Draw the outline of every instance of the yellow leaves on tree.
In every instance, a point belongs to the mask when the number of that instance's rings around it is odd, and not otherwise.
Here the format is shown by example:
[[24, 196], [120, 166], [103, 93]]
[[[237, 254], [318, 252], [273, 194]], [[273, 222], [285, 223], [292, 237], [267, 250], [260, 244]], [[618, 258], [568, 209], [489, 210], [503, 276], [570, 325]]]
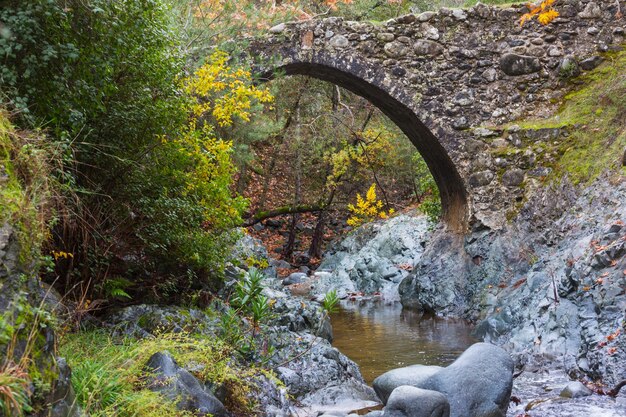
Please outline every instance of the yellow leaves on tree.
[[184, 83], [185, 91], [189, 94], [198, 98], [191, 108], [192, 113], [198, 118], [207, 115], [211, 115], [220, 127], [227, 127], [232, 125], [236, 117], [246, 122], [250, 120], [250, 112], [255, 103], [270, 103], [274, 99], [267, 88], [260, 88], [253, 85], [250, 71], [240, 68], [231, 68], [227, 63], [228, 55], [221, 51], [217, 51], [210, 58], [207, 64], [203, 65], [195, 72], [193, 77], [188, 78]]
[[352, 143], [344, 142], [341, 149], [338, 150], [334, 149], [325, 155], [325, 159], [332, 166], [332, 170], [326, 181], [326, 187], [330, 190], [335, 189], [339, 184], [342, 178], [354, 164], [358, 168], [368, 170], [383, 168], [386, 162], [383, 156], [393, 152], [392, 140], [394, 134], [385, 128], [378, 127], [376, 128], [369, 128], [362, 132], [357, 132], [358, 140]]
[[536, 17], [539, 23], [543, 25], [547, 25], [554, 20], [559, 16], [559, 12], [555, 10], [553, 6], [556, 0], [544, 0], [538, 5], [529, 4], [527, 5], [529, 12], [523, 15], [520, 20], [520, 25], [524, 25], [526, 22], [531, 20]]
[[377, 218], [385, 219], [394, 213], [394, 209], [390, 209], [386, 213], [383, 209], [383, 202], [377, 198], [376, 191], [376, 185], [372, 184], [368, 190], [364, 199], [358, 192], [356, 196], [357, 201], [356, 205], [348, 204], [348, 208], [352, 215], [347, 221], [347, 224], [353, 227], [357, 227], [366, 222], [371, 221]]
[[230, 67], [227, 62], [229, 55], [219, 51], [212, 55], [206, 64], [202, 66], [191, 76], [183, 81], [184, 90], [190, 97], [190, 119], [188, 124], [176, 138], [163, 138], [163, 150], [173, 175], [179, 182], [178, 188], [186, 198], [197, 203], [197, 207], [202, 209], [203, 229], [219, 230], [231, 227], [241, 221], [240, 217], [247, 204], [246, 200], [232, 193], [231, 186], [236, 169], [232, 161], [232, 143], [221, 138], [217, 126], [224, 128], [233, 125], [237, 119], [244, 122], [249, 122], [254, 105], [272, 102], [273, 98], [267, 89], [254, 86], [248, 70]]

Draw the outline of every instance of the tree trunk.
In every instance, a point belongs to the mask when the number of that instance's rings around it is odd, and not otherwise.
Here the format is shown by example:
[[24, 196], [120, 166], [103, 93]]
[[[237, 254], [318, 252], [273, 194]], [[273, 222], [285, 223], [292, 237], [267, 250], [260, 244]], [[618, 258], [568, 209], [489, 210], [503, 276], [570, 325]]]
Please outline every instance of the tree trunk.
[[[296, 206], [300, 203], [301, 197], [301, 168], [302, 164], [300, 148], [301, 137], [300, 124], [300, 109], [296, 107], [296, 114], [295, 118], [296, 126], [295, 132], [296, 150], [296, 158], [294, 170], [295, 172], [295, 181], [294, 204]], [[297, 225], [299, 218], [299, 214], [297, 213], [292, 214], [292, 218], [288, 240], [285, 246], [285, 249], [283, 253], [284, 257], [290, 258], [294, 251], [297, 234]]]
[[[267, 196], [272, 178], [272, 174], [277, 162], [279, 150], [277, 148], [273, 154], [268, 168], [265, 175], [262, 190], [257, 209], [259, 210], [263, 210], [267, 202]], [[293, 112], [290, 112], [279, 134], [274, 138], [272, 147], [284, 142], [284, 138], [294, 119]], [[302, 97], [307, 88], [309, 81], [308, 77], [300, 90], [294, 104], [293, 109], [297, 112], [299, 108]]]
[[321, 258], [323, 246], [323, 239], [324, 235], [326, 211], [325, 210], [321, 210], [318, 215], [318, 219], [312, 239], [311, 245], [308, 253], [311, 258]]

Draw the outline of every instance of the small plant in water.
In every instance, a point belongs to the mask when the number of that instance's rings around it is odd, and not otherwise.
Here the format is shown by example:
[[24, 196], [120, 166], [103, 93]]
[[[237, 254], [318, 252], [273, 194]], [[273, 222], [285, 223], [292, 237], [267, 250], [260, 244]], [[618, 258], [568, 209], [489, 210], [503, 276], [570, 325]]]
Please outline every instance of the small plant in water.
[[322, 307], [326, 313], [331, 314], [336, 312], [338, 308], [337, 307], [339, 300], [336, 289], [333, 289], [326, 294], [322, 302]]

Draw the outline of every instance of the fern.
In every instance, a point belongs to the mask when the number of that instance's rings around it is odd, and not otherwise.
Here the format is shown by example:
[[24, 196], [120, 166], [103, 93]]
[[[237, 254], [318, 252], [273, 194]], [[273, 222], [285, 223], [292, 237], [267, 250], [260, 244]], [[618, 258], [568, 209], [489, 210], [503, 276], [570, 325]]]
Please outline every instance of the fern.
[[114, 278], [110, 278], [104, 281], [103, 287], [104, 293], [107, 298], [132, 299], [132, 297], [127, 293], [126, 289], [132, 285], [131, 281], [122, 277], [116, 277]]

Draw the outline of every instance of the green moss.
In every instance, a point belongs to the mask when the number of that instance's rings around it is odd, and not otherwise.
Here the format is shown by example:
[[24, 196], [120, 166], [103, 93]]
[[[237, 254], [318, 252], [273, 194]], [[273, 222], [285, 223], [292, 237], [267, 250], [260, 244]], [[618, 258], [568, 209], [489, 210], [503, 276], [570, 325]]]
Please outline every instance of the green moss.
[[[594, 180], [602, 173], [608, 170], [619, 170], [620, 161], [626, 146], [626, 107], [623, 100], [626, 95], [626, 52], [605, 55], [606, 62], [596, 69], [576, 79], [576, 84], [582, 86], [566, 95], [556, 115], [546, 119], [515, 122], [523, 129], [534, 130], [549, 128], [566, 128], [570, 137], [557, 139], [556, 143], [546, 142], [541, 144], [544, 151], [538, 158], [538, 162], [554, 169], [549, 179], [558, 180], [567, 176], [573, 184], [588, 183]], [[515, 150], [506, 148], [493, 153], [506, 157]], [[551, 154], [556, 155], [553, 161], [545, 161], [546, 157]], [[538, 150], [537, 145], [526, 143], [532, 150]]]
[[46, 218], [45, 214], [49, 192], [49, 178], [48, 161], [52, 153], [37, 145], [43, 142], [39, 137], [15, 130], [5, 112], [0, 107], [0, 225], [9, 223], [16, 232], [20, 247], [20, 261], [26, 266], [39, 259], [41, 244], [47, 235]]
[[243, 411], [251, 409], [253, 405], [249, 399], [252, 388], [247, 381], [262, 372], [255, 368], [242, 369], [236, 366], [232, 359], [232, 348], [216, 338], [198, 337], [183, 333], [164, 333], [150, 339], [126, 339], [114, 338], [105, 332], [98, 330], [69, 335], [61, 343], [60, 354], [65, 357], [73, 370], [72, 381], [80, 405], [92, 416], [106, 416], [110, 415], [142, 417], [163, 416], [176, 417], [190, 415], [176, 409], [175, 404], [148, 390], [145, 385], [145, 376], [144, 365], [155, 352], [168, 351], [180, 366], [196, 369], [192, 372], [199, 380], [223, 385], [229, 394], [229, 405], [232, 410]]

